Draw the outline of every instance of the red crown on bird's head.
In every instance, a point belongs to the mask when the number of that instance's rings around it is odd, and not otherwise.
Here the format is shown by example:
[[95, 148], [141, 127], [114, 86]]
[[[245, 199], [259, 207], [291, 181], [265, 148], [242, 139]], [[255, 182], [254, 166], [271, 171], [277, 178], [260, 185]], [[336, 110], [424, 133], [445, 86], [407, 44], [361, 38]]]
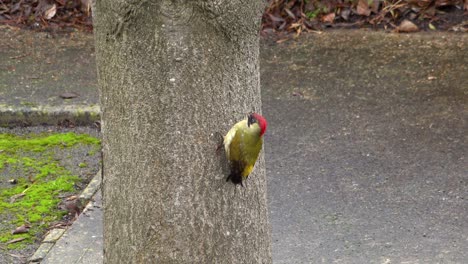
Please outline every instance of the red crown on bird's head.
[[260, 136], [262, 136], [266, 131], [267, 126], [267, 122], [265, 118], [261, 115], [256, 113], [252, 113], [248, 116], [252, 116], [255, 120], [256, 119], [261, 131], [260, 132]]

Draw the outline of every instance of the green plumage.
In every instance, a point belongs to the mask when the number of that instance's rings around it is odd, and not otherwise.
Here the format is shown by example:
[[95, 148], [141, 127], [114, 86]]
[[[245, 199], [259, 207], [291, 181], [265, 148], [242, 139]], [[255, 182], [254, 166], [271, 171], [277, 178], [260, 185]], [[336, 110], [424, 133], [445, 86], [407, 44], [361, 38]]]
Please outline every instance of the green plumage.
[[227, 159], [229, 160], [231, 168], [231, 172], [227, 179], [232, 181], [233, 183], [242, 185], [242, 181], [246, 179], [253, 170], [255, 164], [263, 145], [263, 138], [261, 134], [261, 129], [258, 123], [253, 123], [249, 125], [248, 120], [242, 120], [232, 127], [224, 138], [224, 143]]

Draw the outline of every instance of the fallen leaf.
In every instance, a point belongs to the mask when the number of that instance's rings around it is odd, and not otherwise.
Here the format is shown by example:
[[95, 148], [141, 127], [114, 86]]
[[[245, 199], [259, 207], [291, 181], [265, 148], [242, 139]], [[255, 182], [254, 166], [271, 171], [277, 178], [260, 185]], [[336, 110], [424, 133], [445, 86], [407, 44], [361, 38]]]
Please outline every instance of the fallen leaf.
[[60, 97], [63, 99], [70, 99], [75, 98], [79, 96], [77, 93], [71, 92], [65, 92], [61, 94], [60, 93]]
[[34, 183], [35, 181], [35, 179], [33, 175], [29, 175], [28, 178], [28, 179], [30, 183]]
[[51, 228], [57, 228], [62, 229], [70, 225], [72, 223], [66, 222], [60, 222], [50, 227]]
[[296, 27], [296, 33], [294, 37], [295, 38], [299, 37], [302, 31], [302, 27], [298, 27], [297, 29]]
[[344, 9], [340, 12], [340, 15], [344, 20], [348, 20], [350, 16], [351, 10], [349, 9]]
[[284, 19], [280, 17], [272, 15], [273, 14], [268, 14], [268, 15], [273, 22], [284, 22]]
[[73, 195], [68, 197], [64, 200], [69, 201], [76, 200], [78, 197], [75, 195]]
[[47, 8], [44, 12], [44, 18], [48, 20], [55, 16], [57, 9], [57, 8], [56, 4], [53, 4]]
[[333, 12], [331, 13], [330, 13], [322, 17], [322, 21], [324, 22], [333, 23], [333, 22], [335, 18], [335, 13]]
[[26, 195], [24, 194], [26, 193], [21, 193], [14, 195], [11, 197], [10, 198], [10, 203], [13, 203], [18, 199]]
[[59, 120], [58, 125], [62, 127], [67, 127], [71, 128], [75, 127], [75, 123], [72, 121], [68, 119], [65, 119], [60, 121]]
[[11, 59], [19, 59], [27, 56], [31, 53], [27, 53], [23, 54], [15, 56], [9, 57]]
[[368, 2], [365, 0], [359, 0], [358, 4], [357, 5], [357, 10], [356, 10], [358, 15], [370, 16], [371, 10], [369, 8]]
[[26, 224], [22, 225], [18, 227], [10, 233], [15, 234], [20, 234], [29, 232], [30, 226]]
[[303, 93], [299, 91], [300, 92], [294, 91], [292, 94], [292, 96], [297, 96], [302, 97], [305, 95]]
[[292, 11], [287, 8], [284, 8], [284, 10], [288, 15], [290, 17], [293, 19], [296, 19], [295, 15], [292, 13]]
[[450, 30], [457, 32], [468, 32], [468, 21], [465, 21], [457, 25], [452, 27]]
[[292, 23], [290, 26], [291, 29], [297, 28], [302, 26], [302, 24], [300, 23]]
[[12, 14], [13, 13], [14, 13], [20, 9], [22, 2], [23, 1], [19, 1], [15, 4], [14, 4], [8, 12]]
[[21, 238], [16, 238], [11, 240], [7, 242], [6, 243], [6, 244], [10, 244], [15, 243], [22, 241], [26, 239], [25, 237], [19, 237]]
[[94, 127], [96, 127], [100, 132], [101, 126], [101, 122], [97, 121], [93, 123]]
[[288, 41], [286, 40], [290, 40], [287, 38], [282, 38], [284, 39], [280, 39], [275, 42], [278, 44]]
[[25, 256], [16, 254], [8, 253], [7, 252], [8, 255], [13, 257], [21, 259], [26, 257]]
[[68, 214], [72, 216], [75, 216], [80, 214], [83, 208], [83, 207], [81, 204], [80, 200], [76, 199], [77, 200], [66, 201], [62, 202], [59, 206], [59, 209], [68, 211]]
[[429, 23], [429, 25], [428, 23], [429, 29], [434, 30], [436, 30], [436, 28], [433, 24]]
[[380, 4], [381, 1], [377, 0], [373, 0], [373, 2], [372, 2], [370, 7], [372, 12], [376, 14], [377, 14], [379, 10]]
[[24, 17], [29, 17], [31, 13], [32, 9], [32, 7], [28, 5], [29, 6], [24, 7], [23, 14]]
[[424, 13], [426, 16], [430, 16], [431, 17], [435, 16], [436, 12], [436, 6], [434, 5], [429, 6], [428, 8], [424, 9]]
[[91, 9], [91, 5], [92, 1], [90, 0], [81, 0], [82, 7], [82, 11], [83, 9], [86, 13], [88, 17]]
[[412, 21], [407, 20], [403, 20], [400, 25], [396, 28], [397, 32], [407, 32], [405, 33], [415, 32], [419, 31], [419, 30], [418, 26], [411, 22]]

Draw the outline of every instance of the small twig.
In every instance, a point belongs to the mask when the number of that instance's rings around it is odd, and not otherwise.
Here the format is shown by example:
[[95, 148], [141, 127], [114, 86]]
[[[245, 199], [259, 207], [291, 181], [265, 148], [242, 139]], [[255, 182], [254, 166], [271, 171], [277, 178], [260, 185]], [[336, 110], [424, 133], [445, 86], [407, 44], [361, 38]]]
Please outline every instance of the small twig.
[[25, 194], [25, 192], [31, 188], [34, 184], [33, 182], [31, 185], [26, 188], [26, 189], [21, 192], [24, 194]]
[[25, 237], [18, 237], [20, 238], [16, 238], [11, 240], [5, 243], [8, 244], [6, 245], [16, 243], [22, 241], [26, 239]]
[[10, 59], [19, 59], [30, 55], [32, 53], [28, 52], [30, 53], [26, 53], [21, 55], [10, 57]]
[[16, 258], [23, 259], [25, 258], [25, 256], [19, 255], [8, 253], [7, 254], [9, 255]]

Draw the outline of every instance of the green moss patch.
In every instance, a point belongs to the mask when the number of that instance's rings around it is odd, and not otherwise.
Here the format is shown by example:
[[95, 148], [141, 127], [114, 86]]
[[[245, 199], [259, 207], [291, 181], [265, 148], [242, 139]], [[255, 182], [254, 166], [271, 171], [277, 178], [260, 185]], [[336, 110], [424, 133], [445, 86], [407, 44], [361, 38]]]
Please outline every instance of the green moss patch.
[[[78, 192], [76, 187], [82, 179], [60, 164], [60, 159], [54, 156], [54, 152], [58, 149], [71, 148], [79, 144], [89, 144], [94, 145], [98, 151], [100, 140], [85, 134], [63, 133], [61, 134], [44, 134], [24, 136], [19, 136], [8, 134], [0, 134], [0, 242], [10, 249], [23, 247], [28, 243], [33, 243], [45, 230], [53, 222], [60, 221], [67, 212], [59, 209], [58, 205], [61, 201], [60, 194], [74, 194]], [[30, 226], [29, 232], [22, 234], [12, 234], [12, 229], [25, 224]], [[19, 242], [7, 244], [7, 242], [20, 238], [26, 238]], [[78, 167], [86, 166], [81, 162]]]

